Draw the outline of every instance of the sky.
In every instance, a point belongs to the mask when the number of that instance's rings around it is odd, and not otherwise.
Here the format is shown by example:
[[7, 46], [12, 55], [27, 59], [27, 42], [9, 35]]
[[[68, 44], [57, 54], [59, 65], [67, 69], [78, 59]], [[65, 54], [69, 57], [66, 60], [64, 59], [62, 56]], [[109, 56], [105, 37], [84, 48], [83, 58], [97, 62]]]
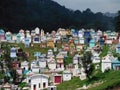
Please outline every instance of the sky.
[[97, 13], [95, 12], [103, 12], [103, 13], [107, 12], [116, 13], [119, 9], [120, 11], [120, 0], [52, 0], [58, 2], [59, 4], [66, 7], [67, 8], [75, 10], [81, 10], [82, 11], [88, 9], [86, 8], [90, 8], [93, 12]]

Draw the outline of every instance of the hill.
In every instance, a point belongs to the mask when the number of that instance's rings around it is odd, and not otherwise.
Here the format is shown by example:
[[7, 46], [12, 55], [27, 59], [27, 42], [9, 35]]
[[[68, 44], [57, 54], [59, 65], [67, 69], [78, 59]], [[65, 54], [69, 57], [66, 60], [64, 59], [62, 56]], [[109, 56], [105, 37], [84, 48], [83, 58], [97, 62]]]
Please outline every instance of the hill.
[[112, 17], [116, 17], [117, 15], [117, 13], [113, 13], [108, 12], [104, 13], [105, 16]]
[[96, 71], [95, 77], [94, 75], [93, 78], [90, 80], [86, 79], [88, 80], [81, 81], [78, 76], [78, 78], [75, 78], [69, 81], [63, 82], [62, 84], [58, 85], [58, 88], [56, 89], [61, 90], [84, 90], [79, 88], [83, 86], [83, 85], [87, 85], [88, 88], [88, 86], [90, 87], [86, 90], [119, 90], [120, 88], [119, 89], [120, 83], [120, 78], [119, 80], [120, 76], [120, 71], [112, 71], [111, 69], [111, 71], [103, 73], [99, 72]]
[[109, 29], [114, 29], [114, 22], [112, 17], [108, 17], [103, 15], [101, 12], [95, 13], [93, 13], [90, 9], [86, 9], [86, 10], [82, 12], [78, 10], [74, 11], [66, 8], [51, 0], [20, 0], [22, 1], [16, 0], [9, 0], [11, 1], [5, 0], [1, 0], [0, 3], [0, 28], [14, 32], [18, 32], [19, 29], [27, 29], [31, 30], [37, 27], [45, 29], [45, 31], [49, 31], [58, 29], [59, 27], [66, 28], [73, 28], [77, 29], [84, 28], [90, 28], [106, 30]]

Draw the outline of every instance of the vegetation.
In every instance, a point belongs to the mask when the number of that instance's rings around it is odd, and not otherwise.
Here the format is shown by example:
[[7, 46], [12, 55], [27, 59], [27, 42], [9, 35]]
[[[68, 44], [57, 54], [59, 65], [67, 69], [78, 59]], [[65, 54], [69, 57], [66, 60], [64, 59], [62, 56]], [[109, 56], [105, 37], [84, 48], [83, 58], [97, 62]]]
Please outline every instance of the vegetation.
[[110, 50], [108, 45], [104, 45], [102, 48], [102, 53], [100, 55], [101, 58], [107, 55], [108, 51]]
[[[120, 86], [119, 82], [120, 83], [119, 77], [120, 79], [119, 73], [120, 75], [120, 71], [116, 71], [110, 70], [105, 71], [105, 73], [102, 73], [100, 69], [97, 70], [93, 69], [91, 70], [93, 70], [90, 76], [92, 77], [87, 79], [83, 81], [82, 81], [78, 78], [73, 78], [72, 80], [65, 82], [61, 83], [63, 84], [58, 85], [58, 88], [56, 89], [61, 90], [76, 90], [78, 88], [82, 87], [84, 85], [91, 85], [91, 87], [87, 90], [113, 90], [116, 86]], [[105, 45], [102, 47], [102, 51], [103, 51], [100, 56], [103, 57], [109, 52], [109, 48], [111, 48], [107, 45]], [[87, 58], [87, 56], [83, 57], [86, 58]], [[95, 65], [93, 65], [95, 68], [96, 63]], [[114, 53], [116, 54], [115, 51]], [[119, 55], [118, 53], [117, 56]]]
[[115, 18], [115, 27], [116, 31], [120, 32], [120, 11], [118, 11], [118, 14]]
[[[87, 79], [83, 81], [82, 81], [78, 78], [73, 78], [72, 80], [61, 83], [63, 84], [58, 85], [58, 86], [57, 90], [76, 90], [76, 89], [81, 87], [86, 84], [87, 85], [91, 84], [92, 85], [94, 86], [88, 89], [89, 90], [107, 90], [111, 89], [112, 90], [113, 87], [114, 89], [114, 87], [119, 85], [120, 81], [120, 74], [119, 76], [120, 72], [120, 71], [108, 71], [107, 73], [107, 71], [104, 73], [102, 73], [98, 71], [91, 79]], [[103, 81], [103, 83], [102, 83], [97, 86], [93, 85], [96, 83], [101, 82]]]
[[75, 90], [75, 89], [83, 86], [85, 82], [86, 81], [82, 81], [78, 78], [73, 78], [72, 80], [64, 82], [61, 84], [57, 86], [57, 90]]
[[5, 75], [4, 71], [2, 71], [4, 70], [0, 71], [0, 79], [3, 79]]
[[[85, 69], [85, 71], [88, 75], [87, 74], [88, 79], [82, 81], [78, 78], [80, 77], [74, 78], [72, 80], [61, 83], [63, 84], [58, 85], [58, 86], [57, 90], [74, 90], [81, 87], [85, 84], [88, 85], [90, 84], [95, 85], [93, 84], [100, 82], [104, 82], [98, 85], [99, 86], [90, 87], [89, 90], [103, 90], [110, 89], [116, 86], [117, 85], [119, 85], [120, 81], [120, 74], [119, 76], [120, 72], [120, 71], [115, 71], [109, 70], [111, 71], [105, 71], [107, 72], [103, 73], [99, 70], [94, 70], [94, 65], [91, 64], [91, 53], [89, 52], [85, 52], [83, 55], [82, 62], [83, 60], [83, 65]], [[28, 60], [31, 60], [36, 57], [33, 56], [35, 50], [36, 51], [40, 51], [42, 53], [47, 53], [47, 50], [51, 48], [40, 48], [40, 45], [39, 44], [35, 44], [34, 47], [26, 48], [24, 48], [24, 44], [20, 44], [22, 43], [14, 45], [12, 44], [8, 44], [9, 46], [9, 48], [8, 48], [2, 44], [2, 48], [5, 49], [5, 48], [9, 49], [10, 47], [15, 46], [22, 48], [24, 51], [25, 52], [30, 52], [30, 58], [29, 56]], [[106, 55], [109, 50], [109, 46], [105, 45], [104, 45], [102, 49], [102, 52], [100, 56], [102, 57]], [[16, 73], [16, 71], [11, 69], [11, 77], [13, 78], [13, 82], [15, 82], [15, 79], [19, 76]], [[5, 82], [9, 81], [10, 79], [11, 78], [6, 76], [5, 77], [4, 72], [0, 72], [0, 79], [3, 79], [4, 77]], [[69, 57], [64, 60], [66, 60], [65, 64], [68, 65], [70, 63], [72, 63], [72, 56], [69, 56]], [[23, 83], [19, 84], [19, 86], [23, 88], [26, 84], [27, 83]], [[7, 60], [11, 58], [4, 56], [7, 63], [8, 61], [9, 63], [9, 60]], [[9, 57], [9, 52], [7, 52], [6, 53]], [[57, 45], [60, 47], [61, 47], [61, 45]], [[3, 67], [1, 63], [0, 65]], [[89, 69], [86, 68], [90, 67], [89, 68]], [[7, 65], [8, 66], [11, 64]], [[61, 71], [60, 73], [62, 73]]]
[[10, 73], [12, 78], [13, 78], [13, 82], [15, 85], [16, 82], [17, 77], [18, 79], [18, 75], [16, 71], [17, 70], [12, 69]]
[[[82, 12], [78, 10], [74, 11], [66, 8], [65, 7], [60, 5], [54, 1], [52, 0], [21, 0], [23, 1], [15, 0], [10, 0], [8, 3], [8, 0], [3, 0], [1, 1], [0, 2], [0, 10], [1, 14], [0, 17], [0, 25], [2, 29], [8, 30], [15, 33], [15, 32], [19, 32], [17, 31], [22, 28], [23, 29], [33, 30], [36, 27], [43, 28], [45, 31], [50, 32], [52, 31], [50, 30], [55, 30], [59, 28], [59, 27], [66, 28], [73, 28], [77, 29], [86, 28], [94, 28], [95, 30], [99, 29], [104, 30], [113, 30], [114, 28], [114, 20], [112, 17], [108, 17], [104, 15], [104, 14], [100, 12], [96, 13], [93, 13], [90, 9], [86, 9], [86, 10]], [[17, 23], [16, 21], [17, 19]]]
[[23, 82], [21, 83], [17, 86], [21, 87], [22, 90], [27, 84], [26, 82]]
[[73, 57], [69, 55], [70, 56], [66, 57], [64, 61], [65, 61], [65, 65], [67, 65], [71, 63], [72, 63], [73, 59]]
[[83, 67], [88, 78], [90, 79], [91, 74], [92, 75], [94, 68], [93, 63], [92, 65], [92, 60], [91, 59], [92, 55], [90, 51], [85, 52], [83, 54], [82, 61]]
[[[47, 51], [50, 49], [54, 50], [52, 49], [54, 48], [44, 47], [46, 48], [42, 48], [41, 49], [40, 44], [34, 44], [34, 46], [32, 47], [25, 48], [23, 43], [11, 44], [13, 43], [7, 43], [9, 44], [9, 48], [5, 50], [10, 51], [10, 47], [14, 47], [18, 48], [18, 47], [23, 50], [23, 52], [22, 57], [19, 57], [19, 59], [23, 61], [23, 57], [25, 60], [25, 58], [29, 60], [27, 61], [30, 61], [36, 59], [35, 55], [34, 57], [34, 52], [41, 52], [43, 54], [47, 54]], [[56, 45], [58, 50], [59, 49], [61, 48], [61, 44], [58, 44]], [[29, 53], [29, 57], [28, 58], [24, 55], [26, 52]], [[10, 59], [10, 57], [7, 56], [10, 56], [10, 55], [8, 52], [6, 59], [7, 57]], [[5, 58], [5, 55], [1, 56], [4, 58]], [[59, 52], [57, 51], [58, 52], [53, 52], [56, 54]], [[3, 45], [5, 45], [4, 43]], [[4, 48], [5, 48], [5, 47], [4, 46]]]
[[118, 53], [115, 52], [117, 51], [113, 51], [113, 56], [118, 58], [119, 62], [120, 60], [120, 54]]
[[105, 82], [96, 87], [89, 89], [92, 90], [107, 90], [111, 89], [112, 90], [112, 88], [113, 88], [118, 85], [119, 85], [120, 81], [119, 77], [120, 79], [119, 73], [120, 75], [120, 71], [110, 71], [102, 75], [103, 77], [103, 75], [105, 76], [101, 79]]

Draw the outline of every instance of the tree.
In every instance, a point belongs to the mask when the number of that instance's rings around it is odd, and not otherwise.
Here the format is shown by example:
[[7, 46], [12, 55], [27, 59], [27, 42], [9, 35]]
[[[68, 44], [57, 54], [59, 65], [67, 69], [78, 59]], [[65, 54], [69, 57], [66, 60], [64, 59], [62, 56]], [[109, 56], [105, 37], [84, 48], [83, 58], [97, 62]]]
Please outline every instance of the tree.
[[118, 32], [120, 32], [120, 11], [118, 11], [118, 14], [115, 18], [115, 30]]
[[5, 84], [7, 82], [9, 82], [10, 78], [9, 76], [4, 76], [4, 80]]
[[2, 71], [3, 69], [3, 64], [0, 60], [0, 64]]
[[[82, 12], [78, 10], [74, 11], [66, 8], [65, 7], [60, 5], [56, 2], [53, 0], [21, 0], [21, 2], [18, 0], [9, 0], [9, 3], [8, 0], [1, 0], [0, 3], [0, 14], [1, 12], [0, 19], [0, 24], [1, 28], [5, 29], [6, 31], [10, 30], [12, 32], [17, 33], [19, 29], [27, 29], [32, 30], [36, 27], [42, 28], [46, 30], [47, 32], [51, 32], [51, 30], [56, 30], [61, 27], [64, 28], [74, 27], [76, 29], [87, 28], [92, 28], [96, 29], [98, 27], [95, 25], [96, 21], [102, 22], [100, 23], [101, 25], [99, 26], [103, 29], [101, 30], [112, 29], [108, 27], [110, 26], [114, 26], [109, 23], [113, 23], [113, 19], [110, 17], [105, 16], [101, 13], [93, 13], [89, 8]], [[17, 19], [17, 23], [16, 21]], [[102, 23], [104, 24], [101, 24]]]
[[19, 88], [20, 86], [22, 90], [27, 84], [25, 83], [27, 82], [23, 82], [19, 84]]
[[82, 59], [82, 64], [85, 71], [87, 77], [90, 79], [91, 74], [92, 75], [94, 68], [93, 64], [92, 63], [91, 57], [92, 55], [90, 51], [86, 51], [88, 52], [84, 51]]
[[13, 79], [13, 83], [16, 83], [16, 78], [17, 80], [18, 75], [16, 71], [17, 70], [12, 69], [11, 72], [10, 72]]

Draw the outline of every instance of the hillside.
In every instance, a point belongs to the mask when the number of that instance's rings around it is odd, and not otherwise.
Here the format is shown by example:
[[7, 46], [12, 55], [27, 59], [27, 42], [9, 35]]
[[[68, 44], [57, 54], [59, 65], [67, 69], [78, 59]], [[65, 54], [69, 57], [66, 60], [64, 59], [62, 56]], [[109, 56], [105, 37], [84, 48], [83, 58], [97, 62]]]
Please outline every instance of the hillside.
[[86, 79], [88, 80], [81, 81], [79, 78], [75, 78], [69, 81], [63, 82], [62, 84], [58, 85], [58, 88], [56, 89], [61, 90], [84, 90], [79, 88], [86, 84], [88, 86], [89, 84], [89, 88], [86, 90], [119, 90], [120, 88], [119, 87], [120, 83], [119, 85], [120, 81], [119, 77], [120, 79], [119, 73], [120, 75], [120, 71], [111, 71], [113, 70], [110, 71], [105, 73], [101, 73], [96, 71], [97, 72], [95, 76], [90, 80]]
[[113, 18], [105, 16], [100, 12], [96, 13], [94, 13], [89, 9], [86, 10], [82, 12], [78, 10], [75, 11], [71, 10], [68, 9], [51, 0], [20, 0], [22, 1], [16, 0], [9, 0], [11, 1], [5, 0], [1, 0], [0, 3], [0, 28], [14, 32], [18, 32], [18, 30], [22, 28], [25, 29], [29, 29], [31, 30], [37, 27], [45, 29], [45, 31], [49, 31], [58, 29], [59, 27], [66, 28], [74, 28], [78, 29], [83, 28], [90, 28], [106, 30], [109, 29], [114, 29], [114, 23]]
[[117, 13], [113, 13], [108, 12], [104, 13], [105, 16], [112, 17], [116, 17], [117, 15]]

